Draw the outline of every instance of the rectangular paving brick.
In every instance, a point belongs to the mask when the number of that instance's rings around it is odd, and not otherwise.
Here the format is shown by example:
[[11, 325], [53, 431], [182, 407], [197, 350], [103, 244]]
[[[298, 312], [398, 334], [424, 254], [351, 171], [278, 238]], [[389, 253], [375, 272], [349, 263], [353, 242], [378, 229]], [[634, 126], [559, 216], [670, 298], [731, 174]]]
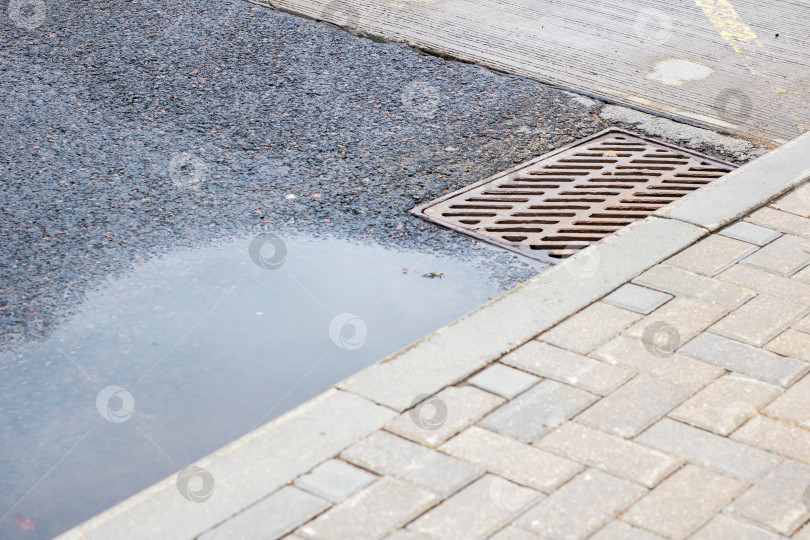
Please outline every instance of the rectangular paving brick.
[[725, 236], [753, 244], [761, 247], [781, 236], [780, 232], [764, 227], [743, 221], [740, 221], [720, 231], [719, 234]]
[[590, 540], [667, 540], [663, 537], [648, 531], [634, 527], [625, 522], [614, 520], [590, 538]]
[[807, 307], [800, 304], [764, 294], [760, 294], [732, 312], [709, 328], [711, 332], [760, 347], [787, 328], [807, 312]]
[[389, 433], [380, 431], [376, 432], [342, 452], [341, 458], [381, 475], [397, 477], [444, 496], [450, 495], [483, 474], [483, 469], [466, 462], [455, 459], [442, 453], [405, 440]]
[[674, 355], [663, 358], [654, 354], [640, 339], [626, 336], [619, 336], [593, 352], [593, 356], [611, 364], [620, 365], [632, 370], [658, 378], [694, 391], [701, 388], [724, 373], [724, 369], [675, 353]]
[[505, 402], [503, 398], [481, 390], [472, 386], [446, 388], [435, 395], [422, 401], [414, 407], [401, 414], [386, 425], [387, 430], [427, 446], [437, 446], [452, 436], [474, 423], [495, 408]]
[[581, 388], [594, 393], [602, 395], [609, 393], [632, 377], [634, 373], [627, 369], [602, 362], [537, 341], [530, 341], [504, 357], [502, 361], [507, 364], [535, 373], [541, 376]]
[[724, 236], [713, 234], [671, 258], [666, 261], [666, 265], [677, 267], [691, 272], [711, 277], [757, 250], [757, 246]]
[[537, 442], [535, 446], [544, 450], [579, 462], [649, 488], [653, 487], [679, 467], [683, 460], [650, 448], [574, 422], [567, 422]]
[[690, 297], [708, 303], [734, 309], [752, 297], [756, 294], [749, 289], [742, 286], [720, 281], [683, 270], [679, 268], [658, 265], [648, 270], [633, 280], [634, 283], [680, 296]]
[[623, 510], [647, 493], [646, 489], [640, 486], [617, 478], [597, 470], [588, 469], [540, 502], [516, 520], [516, 525], [536, 533], [543, 538], [563, 539], [570, 538], [585, 538], [605, 525]]
[[377, 476], [339, 460], [331, 459], [318, 466], [310, 472], [298, 478], [294, 482], [296, 486], [336, 503], [340, 502], [377, 479]]
[[758, 416], [753, 418], [731, 435], [733, 439], [800, 462], [810, 463], [810, 431], [764, 416]]
[[690, 395], [690, 390], [646, 375], [639, 375], [579, 415], [576, 420], [594, 428], [626, 438], [635, 436], [667, 413]]
[[810, 333], [810, 315], [807, 315], [792, 325], [792, 328], [801, 332]]
[[683, 540], [707, 522], [737, 495], [746, 489], [747, 485], [739, 481], [693, 465], [688, 465], [663, 482], [648, 495], [639, 501], [626, 512], [622, 519], [630, 523], [674, 540]]
[[528, 532], [513, 525], [509, 525], [492, 536], [487, 540], [541, 540], [540, 537]]
[[733, 431], [781, 393], [781, 388], [764, 382], [739, 375], [729, 374], [714, 381], [671, 412], [669, 416], [686, 423], [725, 436]]
[[562, 322], [540, 336], [540, 340], [565, 349], [582, 354], [586, 354], [613, 337], [636, 321], [641, 318], [641, 314], [601, 302], [597, 302]]
[[728, 309], [724, 306], [717, 305], [686, 297], [677, 297], [671, 301], [636, 323], [622, 334], [643, 339], [646, 333], [650, 334], [652, 326], [663, 324], [674, 329], [677, 342], [670, 345], [676, 346], [685, 343], [728, 314]]
[[777, 456], [753, 447], [670, 419], [663, 419], [636, 438], [636, 442], [685, 459], [691, 462], [747, 482], [754, 482], [782, 461]]
[[385, 540], [433, 540], [428, 537], [411, 531], [401, 529], [396, 531], [392, 534], [385, 537]]
[[807, 219], [769, 207], [764, 207], [746, 217], [745, 221], [750, 222], [779, 231], [806, 237], [810, 236], [810, 223]]
[[540, 492], [513, 483], [500, 477], [488, 474], [476, 481], [411, 523], [407, 528], [432, 538], [447, 540], [465, 540], [482, 539], [507, 522], [510, 518], [544, 496]]
[[784, 235], [741, 261], [741, 264], [762, 270], [771, 273], [787, 277], [799, 271], [810, 263], [810, 242], [806, 239], [791, 235]]
[[642, 314], [648, 314], [674, 297], [670, 294], [631, 283], [627, 283], [604, 298], [603, 302], [607, 304], [622, 308]]
[[472, 426], [441, 446], [441, 450], [451, 455], [478, 465], [498, 475], [513, 481], [548, 493], [575, 475], [583, 469], [582, 465], [478, 427]]
[[768, 206], [779, 210], [800, 216], [805, 218], [810, 217], [810, 192], [806, 184], [796, 188], [787, 194], [772, 202]]
[[810, 365], [804, 362], [785, 357], [721, 336], [708, 332], [700, 335], [679, 349], [680, 353], [704, 362], [758, 379], [785, 387], [792, 384], [810, 370]]
[[810, 305], [810, 284], [763, 271], [755, 268], [737, 264], [724, 271], [715, 278], [719, 280], [741, 286], [757, 292], [773, 296], [806, 305]]
[[727, 513], [761, 524], [784, 535], [792, 535], [810, 516], [804, 502], [804, 494], [810, 484], [810, 467], [799, 463], [787, 461], [781, 464], [729, 506]]
[[810, 335], [802, 331], [795, 330], [791, 328], [786, 330], [765, 345], [765, 349], [780, 355], [789, 357], [806, 362], [810, 362]]
[[419, 515], [439, 501], [439, 496], [421, 488], [391, 477], [385, 477], [338, 505], [329, 510], [296, 531], [304, 537], [319, 540], [331, 540], [342, 538], [380, 539]]
[[597, 400], [598, 396], [582, 390], [550, 380], [544, 380], [526, 392], [499, 408], [478, 423], [482, 427], [514, 438], [523, 442], [533, 442], [581, 411]]
[[292, 486], [285, 486], [252, 506], [232, 517], [215, 528], [200, 536], [199, 540], [241, 540], [245, 538], [266, 538], [271, 540], [280, 538], [300, 525], [330, 506], [329, 502]]
[[783, 537], [749, 523], [738, 520], [723, 514], [719, 514], [690, 538], [690, 540], [725, 540], [729, 539], [740, 540], [779, 540]]
[[535, 384], [540, 381], [539, 377], [532, 375], [497, 362], [467, 380], [468, 383], [487, 391], [501, 396], [507, 399], [511, 399]]
[[789, 277], [791, 279], [800, 281], [806, 283], [810, 283], [810, 266], [807, 266], [798, 272]]

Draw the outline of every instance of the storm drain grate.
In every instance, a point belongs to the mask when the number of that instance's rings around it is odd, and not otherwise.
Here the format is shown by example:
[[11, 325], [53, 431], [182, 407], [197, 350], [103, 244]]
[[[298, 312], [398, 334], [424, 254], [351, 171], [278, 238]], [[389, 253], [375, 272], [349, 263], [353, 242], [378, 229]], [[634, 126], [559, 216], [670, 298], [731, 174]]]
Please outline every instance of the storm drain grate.
[[536, 259], [563, 258], [593, 243], [735, 169], [733, 165], [680, 148], [651, 140], [622, 130], [610, 129], [491, 178], [414, 208], [413, 213], [427, 220]]

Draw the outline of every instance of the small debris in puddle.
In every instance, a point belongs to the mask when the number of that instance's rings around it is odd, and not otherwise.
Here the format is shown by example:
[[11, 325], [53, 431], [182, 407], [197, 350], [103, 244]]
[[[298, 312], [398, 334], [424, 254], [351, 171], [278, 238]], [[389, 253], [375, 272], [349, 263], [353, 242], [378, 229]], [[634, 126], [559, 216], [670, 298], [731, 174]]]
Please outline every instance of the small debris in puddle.
[[441, 272], [432, 272], [424, 274], [423, 273], [423, 277], [432, 278], [437, 278], [437, 277], [441, 279], [443, 277], [443, 273]]

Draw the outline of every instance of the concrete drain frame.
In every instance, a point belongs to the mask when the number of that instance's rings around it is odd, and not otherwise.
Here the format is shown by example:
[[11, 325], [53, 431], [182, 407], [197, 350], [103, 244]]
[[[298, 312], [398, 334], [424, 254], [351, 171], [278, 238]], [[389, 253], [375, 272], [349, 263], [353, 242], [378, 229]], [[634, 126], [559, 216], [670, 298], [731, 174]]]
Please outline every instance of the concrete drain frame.
[[661, 208], [736, 169], [735, 165], [688, 150], [616, 128], [609, 128], [437, 199], [421, 204], [410, 211], [418, 217], [477, 239], [521, 254], [532, 259], [548, 262], [565, 258], [633, 222], [644, 218]]

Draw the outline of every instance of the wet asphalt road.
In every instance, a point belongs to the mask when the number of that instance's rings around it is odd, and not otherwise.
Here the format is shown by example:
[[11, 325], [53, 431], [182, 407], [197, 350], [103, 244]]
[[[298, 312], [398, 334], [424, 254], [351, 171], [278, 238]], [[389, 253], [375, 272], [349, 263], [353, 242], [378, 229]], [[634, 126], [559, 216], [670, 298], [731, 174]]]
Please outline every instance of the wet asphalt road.
[[51, 328], [82, 300], [88, 287], [160, 253], [263, 230], [283, 235], [317, 236], [327, 234], [349, 239], [488, 259], [488, 269], [507, 289], [538, 271], [515, 255], [495, 250], [423, 222], [407, 214], [411, 207], [606, 127], [607, 123], [565, 93], [532, 82], [429, 56], [399, 44], [378, 43], [351, 35], [334, 27], [233, 0], [49, 0], [42, 25], [28, 30], [12, 23], [5, 11], [0, 18], [0, 282], [0, 337], [8, 343], [37, 336], [30, 323]]

